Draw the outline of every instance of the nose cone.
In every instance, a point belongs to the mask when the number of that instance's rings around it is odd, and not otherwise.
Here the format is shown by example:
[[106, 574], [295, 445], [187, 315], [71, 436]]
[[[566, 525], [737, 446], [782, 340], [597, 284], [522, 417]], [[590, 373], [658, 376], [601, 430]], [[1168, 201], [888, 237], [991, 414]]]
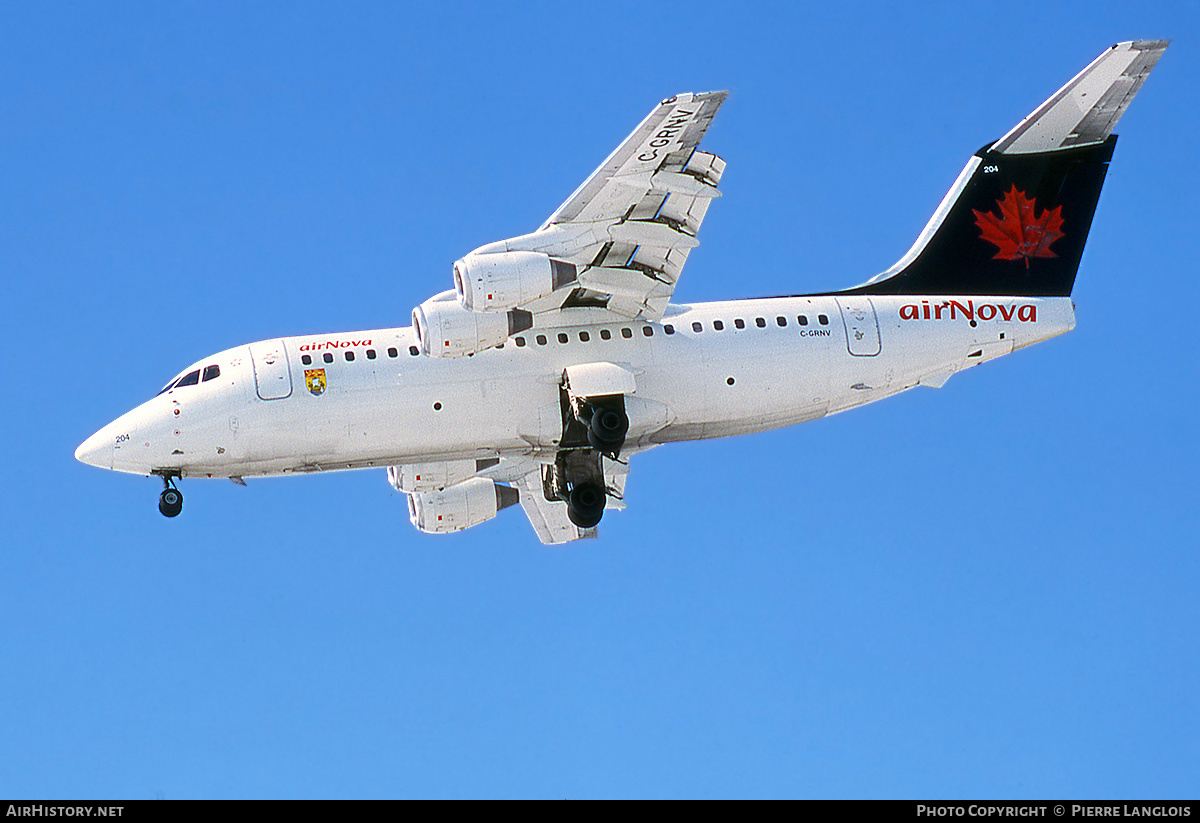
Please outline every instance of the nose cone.
[[75, 451], [75, 458], [84, 463], [106, 469], [112, 469], [114, 445], [110, 432], [111, 424], [97, 432], [85, 440]]

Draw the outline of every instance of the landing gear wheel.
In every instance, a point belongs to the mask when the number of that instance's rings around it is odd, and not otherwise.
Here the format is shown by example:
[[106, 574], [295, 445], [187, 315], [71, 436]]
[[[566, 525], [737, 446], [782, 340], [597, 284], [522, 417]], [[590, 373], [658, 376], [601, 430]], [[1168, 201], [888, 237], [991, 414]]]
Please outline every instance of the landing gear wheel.
[[594, 448], [603, 452], [616, 453], [620, 448], [628, 431], [629, 425], [628, 417], [620, 408], [603, 407], [598, 409], [592, 414], [589, 424], [587, 437], [590, 445]]
[[183, 496], [178, 490], [172, 487], [168, 487], [161, 493], [158, 506], [161, 514], [169, 518], [177, 517], [181, 512], [183, 505]]
[[599, 523], [602, 517], [606, 500], [605, 490], [598, 484], [589, 482], [574, 486], [569, 493], [567, 513], [571, 522], [581, 529], [593, 528]]

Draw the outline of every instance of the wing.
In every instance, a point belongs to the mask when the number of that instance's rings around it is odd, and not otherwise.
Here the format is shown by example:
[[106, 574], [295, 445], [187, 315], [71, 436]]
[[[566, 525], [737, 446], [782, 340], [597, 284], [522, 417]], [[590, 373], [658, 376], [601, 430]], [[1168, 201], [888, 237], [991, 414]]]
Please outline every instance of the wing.
[[661, 319], [691, 249], [698, 245], [696, 236], [711, 201], [721, 193], [716, 189], [725, 167], [723, 159], [696, 149], [727, 91], [680, 95], [661, 102], [588, 179], [534, 233], [478, 248], [473, 255], [532, 250], [575, 266], [577, 278], [521, 307], [536, 314], [572, 306], [605, 307], [623, 318]]

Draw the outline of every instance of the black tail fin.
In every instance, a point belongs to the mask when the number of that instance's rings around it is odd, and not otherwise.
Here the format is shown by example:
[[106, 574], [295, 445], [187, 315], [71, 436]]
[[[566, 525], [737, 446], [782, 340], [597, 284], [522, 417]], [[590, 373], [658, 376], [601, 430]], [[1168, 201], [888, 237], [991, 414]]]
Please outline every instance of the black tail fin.
[[1066, 296], [1070, 294], [1116, 140], [1115, 134], [1098, 146], [1023, 155], [1002, 155], [990, 149], [981, 150], [971, 161], [960, 180], [943, 205], [941, 220], [923, 233], [924, 242], [881, 277], [849, 292], [863, 294], [962, 294], [1033, 296]]
[[1070, 294], [1116, 140], [1111, 131], [1166, 47], [1167, 41], [1138, 41], [1114, 45], [1003, 138], [979, 151], [971, 160], [909, 253], [890, 269], [861, 286], [846, 291], [853, 294], [963, 294], [1033, 296], [1066, 296]]

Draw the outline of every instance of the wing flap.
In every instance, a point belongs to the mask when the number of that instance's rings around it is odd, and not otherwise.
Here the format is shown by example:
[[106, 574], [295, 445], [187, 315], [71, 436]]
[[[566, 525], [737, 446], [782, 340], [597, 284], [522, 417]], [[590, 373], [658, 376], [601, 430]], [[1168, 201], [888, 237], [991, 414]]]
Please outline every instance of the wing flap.
[[[682, 94], [664, 101], [656, 107], [572, 195], [547, 219], [542, 228], [566, 222], [589, 222], [620, 218], [626, 210], [620, 205], [629, 201], [619, 191], [640, 176], [646, 176], [646, 186], [639, 188], [644, 192], [650, 189], [650, 178], [659, 170], [682, 171], [728, 93], [721, 91], [695, 94]], [[621, 182], [614, 182], [614, 178], [622, 178]]]
[[571, 264], [578, 269], [578, 280], [521, 307], [536, 314], [574, 306], [603, 307], [623, 318], [661, 319], [690, 251], [698, 245], [697, 235], [710, 203], [721, 194], [717, 187], [726, 168], [723, 159], [696, 148], [728, 92], [683, 94], [662, 102], [536, 232], [475, 249], [476, 255], [516, 251], [537, 251]]

